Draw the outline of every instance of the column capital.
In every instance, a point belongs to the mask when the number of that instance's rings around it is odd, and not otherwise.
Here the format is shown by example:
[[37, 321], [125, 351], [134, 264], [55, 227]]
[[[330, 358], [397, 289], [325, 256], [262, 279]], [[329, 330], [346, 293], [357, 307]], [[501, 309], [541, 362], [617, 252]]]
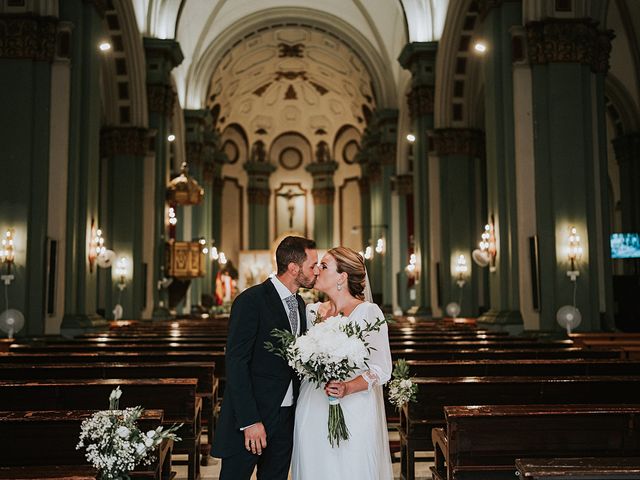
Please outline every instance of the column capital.
[[158, 113], [168, 117], [172, 115], [176, 99], [176, 95], [173, 89], [170, 85], [150, 84], [147, 87], [147, 92], [148, 108], [150, 112]]
[[614, 148], [616, 158], [619, 164], [629, 163], [635, 161], [640, 163], [640, 133], [636, 132], [612, 139], [612, 143]]
[[168, 73], [174, 68], [181, 64], [184, 59], [184, 55], [178, 42], [173, 39], [163, 39], [151, 37], [143, 37], [143, 44], [148, 64], [151, 60], [158, 59], [162, 59], [166, 61], [166, 65], [168, 68], [164, 73]]
[[399, 195], [404, 196], [409, 195], [413, 193], [413, 189], [414, 179], [413, 175], [404, 174], [396, 176], [393, 182], [393, 188], [395, 192]]
[[315, 163], [311, 163], [306, 166], [305, 169], [308, 172], [314, 177], [319, 176], [323, 176], [332, 175], [338, 168], [338, 163], [335, 161], [331, 161], [329, 162]]
[[246, 161], [243, 166], [244, 168], [250, 176], [256, 176], [269, 177], [272, 172], [276, 170], [276, 167], [267, 162]]
[[425, 115], [431, 115], [434, 113], [434, 109], [435, 87], [432, 85], [421, 85], [413, 87], [407, 96], [407, 100], [409, 109], [409, 113], [412, 120]]
[[432, 139], [435, 153], [439, 156], [458, 155], [473, 157], [482, 157], [484, 153], [484, 134], [483, 130], [459, 128], [447, 128], [434, 130]]
[[85, 3], [90, 4], [95, 8], [100, 17], [104, 18], [106, 12], [109, 8], [107, 0], [83, 0]]
[[501, 7], [505, 3], [522, 3], [522, 0], [479, 0], [478, 10], [482, 19], [487, 15], [490, 10], [495, 9]]
[[609, 68], [609, 58], [611, 50], [611, 40], [615, 37], [612, 30], [601, 31], [597, 29], [597, 22], [589, 18], [581, 19], [550, 19], [526, 23], [529, 58], [531, 64], [566, 63], [578, 63], [590, 66], [591, 70], [596, 73], [606, 73]]
[[414, 82], [418, 80], [423, 80], [427, 81], [435, 75], [435, 71], [421, 71], [426, 67], [435, 67], [436, 57], [438, 42], [411, 42], [406, 44], [403, 48], [397, 60], [403, 68], [411, 71]]
[[134, 127], [103, 127], [100, 133], [100, 153], [102, 157], [126, 156], [133, 156], [142, 157], [146, 156], [148, 149], [149, 130], [144, 128]]
[[27, 59], [52, 62], [55, 56], [58, 20], [53, 17], [44, 17], [30, 14], [24, 15], [13, 14], [9, 15], [0, 15], [0, 58], [21, 59]]
[[398, 109], [382, 109], [375, 112], [376, 117], [377, 129], [379, 133], [378, 157], [383, 165], [391, 165], [395, 164], [396, 157], [397, 137]]
[[313, 188], [312, 193], [314, 201], [314, 205], [333, 205], [335, 197], [335, 188], [331, 186], [326, 186], [319, 188]]

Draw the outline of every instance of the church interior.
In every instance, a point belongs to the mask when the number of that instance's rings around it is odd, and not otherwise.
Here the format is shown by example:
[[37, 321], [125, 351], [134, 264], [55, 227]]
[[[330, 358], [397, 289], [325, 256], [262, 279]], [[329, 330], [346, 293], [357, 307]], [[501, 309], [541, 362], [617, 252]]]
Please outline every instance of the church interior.
[[[365, 260], [374, 300], [390, 318], [389, 337], [393, 360], [406, 359], [418, 387], [417, 399], [398, 410], [386, 405], [396, 479], [455, 479], [491, 470], [500, 478], [606, 478], [605, 471], [640, 479], [640, 407], [628, 396], [640, 379], [640, 1], [633, 0], [0, 0], [0, 401], [0, 478], [99, 478], [77, 451], [43, 453], [8, 441], [48, 429], [51, 443], [85, 418], [77, 412], [102, 409], [112, 388], [121, 385], [124, 403], [153, 409], [141, 420], [152, 425], [184, 420], [183, 441], [159, 445], [153, 472], [131, 478], [171, 478], [218, 478], [219, 465], [207, 454], [225, 384], [224, 356], [229, 314], [235, 296], [275, 273], [275, 248], [288, 234], [314, 239], [320, 253], [340, 244], [359, 252]], [[567, 440], [565, 445], [541, 440], [552, 427]], [[314, 289], [300, 292], [306, 302], [322, 298]], [[485, 441], [486, 451], [467, 447]]]

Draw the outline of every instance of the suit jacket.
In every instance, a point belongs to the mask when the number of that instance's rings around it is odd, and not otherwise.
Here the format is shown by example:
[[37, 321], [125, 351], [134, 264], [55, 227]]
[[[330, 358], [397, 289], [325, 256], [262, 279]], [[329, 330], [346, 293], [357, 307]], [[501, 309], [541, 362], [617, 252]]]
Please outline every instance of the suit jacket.
[[[222, 458], [233, 455], [244, 449], [244, 433], [239, 429], [260, 422], [264, 423], [267, 434], [267, 444], [269, 436], [277, 426], [279, 410], [289, 385], [293, 381], [295, 399], [299, 390], [300, 382], [293, 370], [284, 359], [265, 349], [264, 343], [270, 341], [276, 344], [276, 339], [270, 334], [274, 328], [291, 330], [288, 318], [288, 314], [272, 281], [268, 279], [263, 283], [246, 290], [237, 297], [232, 305], [225, 358], [226, 362], [226, 381], [220, 417], [216, 427], [212, 450], [213, 456]], [[296, 294], [300, 318], [300, 334], [306, 330], [305, 304], [300, 296]]]

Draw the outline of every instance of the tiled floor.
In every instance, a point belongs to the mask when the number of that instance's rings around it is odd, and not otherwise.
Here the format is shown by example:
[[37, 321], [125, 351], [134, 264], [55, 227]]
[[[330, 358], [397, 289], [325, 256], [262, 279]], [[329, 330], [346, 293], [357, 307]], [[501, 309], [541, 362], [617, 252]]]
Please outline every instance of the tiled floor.
[[[219, 479], [220, 465], [220, 459], [210, 458], [209, 465], [205, 467], [201, 467], [201, 480], [215, 480]], [[416, 480], [430, 480], [431, 478], [430, 467], [434, 465], [432, 461], [421, 461], [416, 463]], [[173, 469], [177, 474], [174, 480], [187, 480], [187, 467], [183, 465], [174, 465]], [[394, 476], [396, 480], [400, 479], [400, 463], [396, 460], [393, 464]], [[176, 455], [173, 457], [178, 460], [182, 459], [186, 460], [186, 456]], [[394, 434], [390, 434], [390, 435], [393, 440]], [[255, 473], [252, 479], [255, 480]]]

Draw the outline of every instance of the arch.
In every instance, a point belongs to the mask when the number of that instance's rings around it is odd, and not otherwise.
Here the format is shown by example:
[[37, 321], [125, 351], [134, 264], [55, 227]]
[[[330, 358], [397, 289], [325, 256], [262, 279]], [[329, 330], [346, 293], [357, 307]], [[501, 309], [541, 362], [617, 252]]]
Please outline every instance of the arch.
[[[640, 113], [635, 106], [635, 102], [630, 94], [623, 84], [610, 71], [607, 75], [605, 83], [605, 95], [617, 113], [620, 119], [624, 133], [636, 132], [640, 130]], [[609, 114], [609, 105], [607, 108]]]
[[215, 43], [211, 43], [189, 68], [186, 80], [185, 104], [190, 108], [202, 108], [205, 103], [210, 81], [218, 61], [228, 49], [241, 39], [253, 31], [270, 26], [275, 23], [301, 23], [327, 32], [339, 38], [359, 56], [369, 72], [372, 82], [377, 106], [381, 108], [395, 108], [397, 102], [393, 80], [388, 73], [388, 68], [381, 56], [363, 35], [342, 19], [328, 13], [306, 8], [280, 7], [254, 13], [231, 25], [221, 33]]
[[[300, 164], [296, 169], [313, 161], [314, 148], [306, 137], [295, 131], [288, 131], [276, 136], [269, 147], [268, 159], [271, 164], [278, 167], [283, 166], [280, 156], [288, 148], [294, 148], [300, 152], [301, 159]], [[290, 143], [289, 139], [293, 140]]]

